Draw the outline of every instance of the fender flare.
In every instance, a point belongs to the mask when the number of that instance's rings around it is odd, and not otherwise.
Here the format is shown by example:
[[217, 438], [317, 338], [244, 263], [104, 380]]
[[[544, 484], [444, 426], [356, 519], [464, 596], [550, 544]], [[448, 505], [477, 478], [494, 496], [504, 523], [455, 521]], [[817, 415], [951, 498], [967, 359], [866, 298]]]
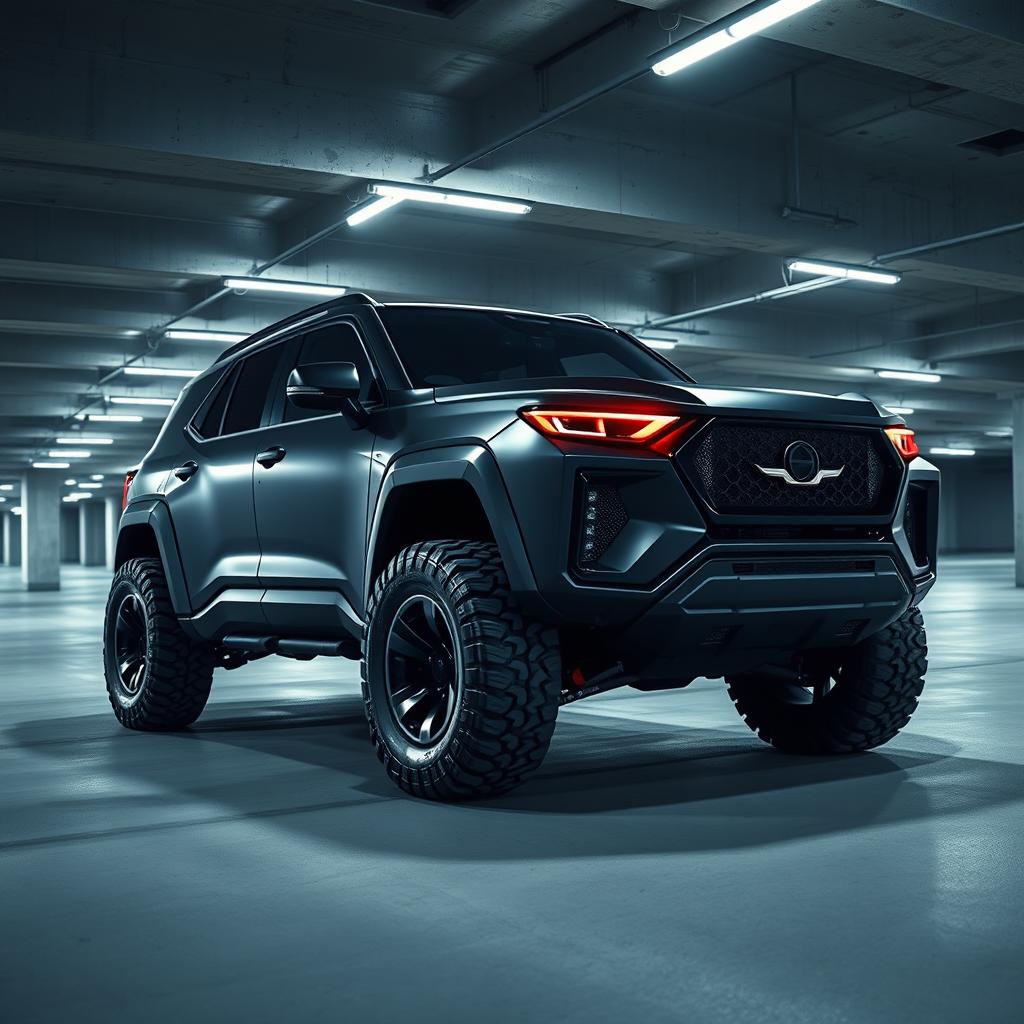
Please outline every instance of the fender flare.
[[371, 574], [380, 526], [389, 500], [393, 492], [407, 485], [460, 479], [470, 485], [479, 500], [492, 531], [504, 564], [512, 592], [521, 598], [537, 594], [537, 585], [508, 492], [493, 454], [482, 444], [468, 444], [417, 451], [399, 456], [388, 466], [377, 495], [368, 542], [364, 588], [364, 608], [368, 602], [373, 582]]
[[158, 499], [149, 499], [130, 504], [122, 514], [118, 531], [115, 565], [120, 565], [121, 538], [126, 526], [148, 526], [155, 536], [160, 558], [163, 566], [174, 611], [179, 616], [189, 616], [193, 610], [170, 513], [166, 503]]

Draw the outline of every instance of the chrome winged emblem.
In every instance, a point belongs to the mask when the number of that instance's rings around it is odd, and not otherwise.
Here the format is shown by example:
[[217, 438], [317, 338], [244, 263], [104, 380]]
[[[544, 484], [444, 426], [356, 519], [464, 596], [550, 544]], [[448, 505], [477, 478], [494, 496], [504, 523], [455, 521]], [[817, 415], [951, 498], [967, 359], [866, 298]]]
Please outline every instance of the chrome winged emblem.
[[817, 486], [825, 480], [838, 478], [846, 466], [830, 469], [820, 468], [820, 461], [817, 451], [805, 441], [794, 441], [785, 449], [782, 467], [766, 467], [755, 464], [757, 469], [766, 476], [783, 480], [787, 484], [795, 486]]

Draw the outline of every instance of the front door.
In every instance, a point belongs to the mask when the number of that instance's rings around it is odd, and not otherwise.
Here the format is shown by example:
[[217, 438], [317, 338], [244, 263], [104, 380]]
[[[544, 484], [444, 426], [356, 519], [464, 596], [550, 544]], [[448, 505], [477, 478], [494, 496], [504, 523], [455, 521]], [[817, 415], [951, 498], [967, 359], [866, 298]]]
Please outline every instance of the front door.
[[[333, 633], [337, 624], [345, 622], [350, 633], [362, 615], [362, 588], [366, 546], [367, 506], [374, 438], [372, 426], [354, 430], [341, 414], [306, 410], [279, 399], [273, 417], [277, 422], [261, 431], [262, 451], [269, 456], [254, 468], [255, 512], [262, 553], [259, 569], [260, 582], [269, 589], [265, 604], [267, 618], [294, 633]], [[381, 393], [355, 319], [345, 318], [311, 331], [292, 347], [294, 366], [320, 362], [348, 361], [356, 364], [362, 384], [361, 399], [371, 406]]]

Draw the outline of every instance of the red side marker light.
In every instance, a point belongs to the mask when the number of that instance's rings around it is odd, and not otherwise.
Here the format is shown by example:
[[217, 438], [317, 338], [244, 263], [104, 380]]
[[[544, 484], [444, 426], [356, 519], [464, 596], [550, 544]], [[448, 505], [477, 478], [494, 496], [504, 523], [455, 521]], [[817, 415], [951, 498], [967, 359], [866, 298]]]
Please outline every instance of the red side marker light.
[[127, 472], [123, 488], [122, 497], [122, 512], [126, 508], [128, 501], [128, 495], [130, 487], [137, 474], [138, 470], [131, 470]]
[[919, 453], [919, 449], [913, 430], [903, 426], [885, 428], [885, 432], [901, 456], [908, 461], [916, 457]]

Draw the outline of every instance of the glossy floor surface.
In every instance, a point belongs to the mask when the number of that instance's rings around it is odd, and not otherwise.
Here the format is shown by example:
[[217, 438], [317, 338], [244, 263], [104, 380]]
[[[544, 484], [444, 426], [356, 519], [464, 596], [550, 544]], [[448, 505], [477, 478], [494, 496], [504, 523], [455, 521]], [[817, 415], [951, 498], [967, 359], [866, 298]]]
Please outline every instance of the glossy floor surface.
[[527, 786], [507, 798], [470, 806], [437, 806], [404, 797], [387, 782], [369, 746], [352, 662], [268, 660], [243, 671], [218, 674], [211, 703], [198, 725], [179, 735], [133, 734], [118, 727], [106, 703], [99, 671], [99, 626], [108, 580], [101, 570], [66, 569], [61, 593], [24, 594], [13, 570], [0, 570], [0, 982], [6, 1021], [458, 1021], [913, 1022], [1018, 1021], [1024, 999], [1024, 590], [1013, 589], [1009, 559], [947, 559], [940, 584], [925, 604], [932, 663], [921, 708], [907, 731], [880, 752], [836, 759], [786, 757], [761, 745], [736, 716], [720, 684], [702, 681], [683, 691], [648, 695], [622, 691], [563, 711], [547, 763]]

